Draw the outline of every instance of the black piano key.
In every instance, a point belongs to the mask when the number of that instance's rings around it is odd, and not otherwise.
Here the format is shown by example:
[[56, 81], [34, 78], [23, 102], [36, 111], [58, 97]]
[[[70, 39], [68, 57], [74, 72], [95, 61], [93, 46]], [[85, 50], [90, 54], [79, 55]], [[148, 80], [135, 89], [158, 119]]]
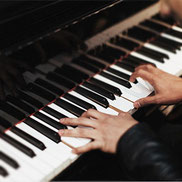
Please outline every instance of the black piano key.
[[103, 96], [112, 100], [115, 100], [116, 99], [113, 93], [109, 91], [108, 91], [105, 89], [95, 84], [87, 82], [84, 82], [83, 85], [84, 86], [87, 88], [100, 94]]
[[51, 72], [47, 74], [47, 79], [52, 81], [56, 83], [69, 89], [73, 89], [76, 85], [75, 83], [58, 74]]
[[140, 24], [144, 26], [152, 29], [153, 30], [157, 31], [158, 32], [162, 32], [168, 30], [166, 29], [170, 29], [167, 27], [162, 25], [155, 22], [153, 22], [149, 20], [146, 20], [140, 23]]
[[127, 62], [121, 61], [122, 62], [117, 62], [116, 65], [122, 68], [131, 72], [134, 72], [135, 68], [135, 67], [128, 65]]
[[50, 115], [58, 119], [64, 118], [68, 117], [59, 112], [47, 106], [43, 108], [43, 112], [44, 111]]
[[56, 86], [50, 83], [49, 82], [39, 78], [35, 80], [35, 83], [41, 86], [42, 87], [43, 87], [52, 92], [60, 96], [64, 94], [64, 91], [62, 90]]
[[[60, 67], [62, 68], [58, 68], [54, 71], [58, 71], [56, 72], [67, 76], [72, 75], [79, 75], [77, 76], [83, 79], [88, 79], [89, 77], [89, 75], [83, 72], [82, 72], [79, 70], [70, 65], [67, 65], [65, 64]], [[83, 81], [82, 79], [81, 82]]]
[[72, 95], [68, 93], [64, 95], [64, 99], [65, 98], [74, 103], [86, 109], [88, 109], [86, 110], [93, 108], [91, 109], [95, 109], [97, 108], [93, 105], [83, 100]]
[[47, 149], [46, 148], [46, 147], [43, 142], [40, 141], [29, 134], [25, 132], [22, 130], [20, 130], [20, 129], [16, 127], [12, 127], [11, 130], [12, 132], [16, 134], [22, 138], [36, 147], [41, 150]]
[[28, 103], [29, 103], [35, 107], [39, 109], [43, 107], [44, 106], [43, 103], [42, 103], [31, 96], [27, 94], [29, 93], [27, 91], [26, 93], [19, 90], [19, 92], [18, 90], [19, 96], [18, 97], [23, 100], [27, 102]]
[[10, 166], [14, 168], [15, 169], [19, 168], [19, 164], [13, 159], [4, 153], [0, 151], [0, 159], [6, 163]]
[[154, 33], [150, 32], [138, 27], [134, 26], [132, 28], [128, 29], [125, 33], [129, 36], [137, 39], [138, 40], [143, 41], [141, 42], [146, 42], [146, 41], [151, 39], [152, 38], [156, 37], [157, 35]]
[[5, 141], [19, 150], [28, 156], [32, 158], [36, 156], [33, 150], [32, 150], [28, 147], [18, 141], [11, 137], [1, 131], [0, 132], [0, 138], [1, 138]]
[[94, 73], [98, 73], [100, 70], [87, 62], [81, 60], [77, 60], [79, 61], [73, 62], [73, 63], [78, 65]]
[[11, 123], [2, 117], [0, 115], [0, 126], [2, 126], [6, 129], [10, 128], [11, 126], [11, 131], [25, 140], [41, 150], [44, 150], [46, 148], [44, 144], [40, 141], [27, 133], [20, 129], [12, 125], [12, 123]]
[[129, 81], [130, 77], [131, 76], [127, 74], [119, 71], [111, 68], [107, 68], [107, 71], [116, 75]]
[[3, 101], [0, 101], [0, 109], [7, 113], [15, 118], [19, 120], [22, 120], [26, 117], [25, 114], [20, 111], [14, 107], [7, 103]]
[[45, 99], [45, 100], [52, 101], [57, 98], [56, 97], [56, 96], [48, 91], [42, 88], [35, 84], [31, 83], [30, 82], [27, 86], [28, 91], [29, 91]]
[[161, 36], [160, 36], [156, 38], [156, 40], [162, 42], [167, 45], [173, 48], [173, 49], [177, 49], [180, 50], [180, 48], [182, 45], [182, 43], [169, 39]]
[[5, 177], [7, 177], [9, 175], [6, 169], [1, 166], [0, 167], [0, 176]]
[[118, 96], [121, 96], [122, 94], [121, 90], [120, 89], [116, 87], [106, 83], [94, 78], [92, 78], [88, 81], [102, 87], [103, 88], [107, 89], [108, 90], [114, 94]]
[[102, 75], [102, 76], [111, 80], [117, 83], [122, 85], [127, 88], [131, 88], [131, 85], [128, 81], [117, 77], [105, 72], [101, 72], [100, 75]]
[[64, 125], [60, 123], [45, 115], [39, 112], [37, 112], [34, 116], [38, 118], [44, 122], [57, 129], [65, 129], [68, 128]]
[[28, 125], [42, 134], [51, 140], [56, 143], [58, 143], [62, 140], [61, 139], [58, 133], [45, 126], [40, 123], [36, 121], [31, 118], [27, 118], [24, 122]]
[[[100, 62], [93, 59], [89, 58], [85, 56], [81, 56], [78, 60], [80, 60], [84, 62], [86, 62], [98, 68], [99, 69], [103, 69], [107, 66], [105, 64], [101, 63]], [[73, 60], [73, 62], [77, 62], [77, 60]]]
[[10, 95], [9, 94], [6, 98], [7, 101], [20, 108], [24, 111], [30, 114], [34, 113], [35, 111], [35, 109], [29, 105], [17, 98]]
[[104, 44], [105, 45], [99, 46], [93, 50], [92, 50], [87, 53], [96, 57], [100, 58], [109, 63], [114, 63], [115, 61], [115, 60], [119, 59], [123, 56], [126, 55], [126, 52], [110, 47]]
[[156, 39], [156, 40], [151, 41], [150, 44], [157, 46], [163, 49], [172, 53], [176, 53], [176, 49], [175, 48], [171, 48], [171, 46], [166, 44], [167, 43], [164, 43]]
[[169, 29], [166, 33], [172, 36], [176, 37], [180, 39], [182, 39], [182, 33], [178, 31], [173, 29]]
[[79, 117], [86, 111], [82, 109], [66, 101], [62, 99], [58, 99], [55, 101], [55, 105], [56, 104], [62, 108], [73, 114], [78, 117]]
[[142, 48], [136, 51], [137, 52], [141, 54], [154, 60], [155, 61], [157, 61], [161, 63], [164, 63], [164, 58], [161, 56], [157, 56], [159, 55], [151, 52], [153, 51], [149, 49], [149, 51], [147, 48], [143, 47]]
[[155, 66], [155, 67], [157, 66], [153, 63], [147, 61], [140, 58], [135, 57], [135, 56], [130, 55], [126, 58], [124, 59], [132, 63], [135, 62], [137, 65], [138, 63], [138, 66], [142, 64], [151, 64]]
[[111, 39], [110, 42], [118, 46], [122, 47], [131, 51], [140, 46], [141, 45], [137, 43], [132, 41], [125, 38], [122, 38], [118, 36], [117, 35], [115, 39]]
[[175, 23], [174, 19], [171, 17], [163, 17], [159, 14], [154, 15], [152, 18], [158, 20], [162, 22], [164, 22], [171, 25], [174, 25]]
[[75, 91], [89, 99], [100, 105], [105, 108], [108, 108], [109, 107], [109, 103], [108, 103], [107, 99], [97, 94], [85, 89], [81, 87], [77, 87], [75, 90]]

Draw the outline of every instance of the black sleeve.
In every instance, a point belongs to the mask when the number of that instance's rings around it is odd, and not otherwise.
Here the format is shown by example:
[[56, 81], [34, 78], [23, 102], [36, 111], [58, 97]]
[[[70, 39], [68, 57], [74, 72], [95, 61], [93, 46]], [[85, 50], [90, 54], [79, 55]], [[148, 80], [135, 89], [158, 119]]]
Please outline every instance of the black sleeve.
[[174, 155], [159, 141], [157, 137], [150, 129], [147, 125], [141, 123], [134, 126], [127, 131], [120, 139], [118, 143], [117, 150], [117, 154], [118, 160], [120, 164], [130, 178], [134, 180], [182, 180], [182, 169], [180, 163], [180, 161], [176, 160]]

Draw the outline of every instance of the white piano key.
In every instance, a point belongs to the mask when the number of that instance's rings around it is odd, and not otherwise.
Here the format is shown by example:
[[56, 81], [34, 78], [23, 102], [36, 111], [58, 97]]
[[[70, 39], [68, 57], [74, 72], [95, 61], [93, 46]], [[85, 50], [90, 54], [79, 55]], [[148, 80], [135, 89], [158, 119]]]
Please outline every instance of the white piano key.
[[65, 166], [69, 165], [71, 161], [77, 158], [77, 155], [71, 153], [71, 148], [65, 145], [61, 142], [58, 144], [55, 143], [38, 132], [32, 128], [27, 125], [23, 123], [20, 124], [16, 126], [20, 128], [23, 130], [27, 131], [32, 134], [32, 135], [40, 140], [45, 144], [47, 148], [43, 151], [46, 152], [47, 152], [47, 154], [52, 156], [52, 161], [47, 161], [50, 162], [53, 166], [54, 164], [54, 169], [55, 169], [54, 173], [57, 173], [57, 171], [60, 171], [64, 169], [65, 167]]
[[0, 146], [6, 151], [7, 155], [14, 156], [16, 156], [16, 160], [18, 161], [20, 166], [22, 167], [21, 170], [22, 168], [22, 173], [28, 176], [28, 179], [31, 179], [31, 181], [42, 181], [45, 177], [42, 172], [37, 170], [38, 169], [34, 166], [32, 158], [30, 158], [11, 145], [10, 144], [6, 142], [1, 139], [0, 140]]
[[2, 182], [6, 181], [13, 182], [23, 182], [27, 181], [28, 182], [28, 181], [31, 182], [31, 179], [27, 176], [26, 175], [26, 174], [20, 172], [22, 172], [20, 168], [16, 169], [13, 168], [3, 161], [0, 160], [0, 166], [1, 166], [7, 170], [8, 174], [8, 176], [4, 178], [3, 178]]
[[[33, 150], [36, 155], [33, 159], [35, 163], [35, 166], [43, 173], [45, 174], [43, 175], [47, 175], [52, 173], [53, 167], [51, 164], [52, 163], [47, 163], [46, 159], [48, 159], [52, 160], [52, 158], [50, 159], [51, 158], [47, 155], [45, 155], [44, 151], [42, 151], [38, 149], [18, 136], [10, 131], [7, 131], [6, 134], [10, 136], [26, 146]], [[51, 177], [53, 177], [52, 175]]]

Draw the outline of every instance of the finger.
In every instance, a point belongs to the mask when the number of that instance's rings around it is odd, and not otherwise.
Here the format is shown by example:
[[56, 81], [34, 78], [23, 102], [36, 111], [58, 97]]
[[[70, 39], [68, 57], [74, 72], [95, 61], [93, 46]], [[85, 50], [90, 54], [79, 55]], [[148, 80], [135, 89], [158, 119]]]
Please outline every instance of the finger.
[[64, 118], [60, 120], [61, 123], [65, 125], [78, 126], [78, 125], [81, 126], [91, 127], [95, 127], [95, 123], [97, 123], [93, 120], [89, 119], [85, 117], [81, 117], [79, 118]]
[[81, 147], [76, 148], [71, 151], [76, 154], [80, 154], [93, 150], [99, 149], [99, 145], [98, 142], [94, 141], [94, 142], [89, 143]]
[[104, 113], [102, 113], [94, 109], [90, 109], [88, 110], [82, 114], [82, 117], [91, 118], [99, 119], [100, 117], [104, 116]]
[[2, 81], [0, 81], [0, 100], [5, 100], [5, 95]]
[[131, 75], [130, 80], [132, 82], [134, 82], [136, 79], [137, 78], [139, 77], [147, 81], [151, 84], [153, 85], [154, 75], [151, 73], [147, 71], [141, 69], [137, 71], [136, 71]]
[[143, 64], [145, 65], [141, 65], [135, 68], [135, 71], [137, 71], [141, 69], [152, 72], [155, 67], [151, 64]]
[[143, 98], [138, 100], [134, 102], [134, 106], [135, 108], [139, 108], [150, 104], [158, 104], [157, 101], [157, 97], [155, 96], [148, 96], [150, 97]]
[[85, 138], [94, 139], [95, 137], [95, 131], [90, 129], [84, 128], [77, 128], [73, 129], [62, 129], [58, 131], [60, 132], [58, 132], [60, 136], [65, 137], [76, 137]]

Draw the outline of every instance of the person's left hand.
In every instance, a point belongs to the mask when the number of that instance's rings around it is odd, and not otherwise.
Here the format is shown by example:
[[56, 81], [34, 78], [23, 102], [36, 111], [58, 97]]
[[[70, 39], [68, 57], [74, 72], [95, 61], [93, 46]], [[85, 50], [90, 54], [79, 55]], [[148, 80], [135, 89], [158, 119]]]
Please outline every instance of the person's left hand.
[[74, 129], [70, 129], [60, 130], [59, 132], [60, 136], [69, 137], [79, 137], [92, 139], [92, 142], [89, 143], [84, 146], [79, 147], [74, 149], [73, 152], [77, 154], [79, 154], [90, 151], [91, 150], [99, 149], [103, 151], [103, 152], [114, 153], [116, 152], [117, 144], [120, 138], [127, 130], [139, 122], [133, 119], [129, 113], [122, 112], [117, 116], [102, 113], [98, 111], [93, 109], [89, 109], [89, 110], [82, 114], [83, 115], [79, 118], [65, 118], [60, 120], [61, 123], [66, 125], [79, 126], [85, 126], [83, 127], [78, 127]]

